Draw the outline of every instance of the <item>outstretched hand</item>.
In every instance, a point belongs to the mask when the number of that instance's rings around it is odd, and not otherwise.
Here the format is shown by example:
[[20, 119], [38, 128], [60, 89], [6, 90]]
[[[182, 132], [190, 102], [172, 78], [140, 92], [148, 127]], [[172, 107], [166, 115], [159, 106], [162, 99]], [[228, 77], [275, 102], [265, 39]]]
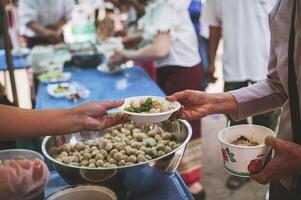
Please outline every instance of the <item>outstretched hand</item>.
[[197, 91], [191, 90], [187, 90], [179, 92], [178, 92], [166, 97], [167, 100], [172, 102], [177, 101], [182, 105], [182, 107], [179, 112], [177, 112], [175, 117], [182, 118], [180, 119], [192, 120], [199, 119], [209, 114], [211, 109], [211, 96], [208, 94], [204, 92]]
[[189, 120], [194, 120], [199, 119], [206, 116], [210, 114], [221, 113], [230, 113], [228, 114], [236, 113], [238, 108], [236, 101], [232, 95], [227, 93], [213, 94], [208, 93], [194, 90], [187, 90], [178, 92], [166, 97], [167, 100], [172, 102], [177, 101], [183, 106], [173, 117]]
[[119, 65], [125, 62], [127, 61], [125, 60], [127, 60], [125, 55], [124, 55], [123, 51], [117, 50], [116, 49], [114, 55], [112, 55], [109, 59], [109, 65]]
[[103, 129], [119, 123], [123, 123], [123, 122], [127, 121], [127, 117], [125, 114], [121, 113], [117, 113], [117, 114], [113, 116], [109, 116], [107, 112], [108, 110], [119, 107], [123, 104], [123, 100], [119, 100], [121, 101], [113, 101], [95, 102], [87, 103], [79, 106], [75, 108], [81, 119], [82, 123], [82, 129], [85, 130], [89, 130], [94, 131]]

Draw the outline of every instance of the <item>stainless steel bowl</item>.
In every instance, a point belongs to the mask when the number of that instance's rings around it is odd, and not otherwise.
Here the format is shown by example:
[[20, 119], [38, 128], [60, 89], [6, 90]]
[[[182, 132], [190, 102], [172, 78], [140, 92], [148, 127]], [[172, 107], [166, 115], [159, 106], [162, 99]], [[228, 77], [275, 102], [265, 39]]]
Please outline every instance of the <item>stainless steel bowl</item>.
[[52, 156], [51, 149], [61, 146], [62, 144], [69, 143], [75, 144], [77, 142], [81, 141], [83, 142], [92, 139], [101, 137], [104, 135], [104, 131], [96, 132], [84, 132], [61, 136], [48, 136], [44, 138], [42, 145], [42, 153], [53, 163], [56, 170], [65, 181], [71, 185], [88, 184], [102, 185], [110, 188], [119, 193], [123, 191], [122, 196], [131, 197], [145, 193], [155, 187], [160, 179], [161, 173], [172, 173], [177, 169], [185, 150], [186, 146], [192, 135], [192, 130], [190, 125], [187, 121], [179, 120], [174, 122], [166, 121], [159, 126], [164, 130], [173, 134], [177, 141], [181, 143], [179, 147], [171, 152], [161, 157], [142, 163], [137, 164], [130, 166], [122, 166], [114, 168], [92, 168], [72, 166], [61, 163], [55, 160]]
[[18, 159], [39, 159], [44, 161], [44, 157], [40, 153], [33, 151], [25, 149], [10, 149], [6, 150], [0, 150], [0, 160], [5, 161], [3, 160]]
[[115, 193], [111, 190], [105, 187], [99, 186], [75, 186], [77, 187], [72, 187], [66, 188], [47, 197], [45, 200], [117, 200]]

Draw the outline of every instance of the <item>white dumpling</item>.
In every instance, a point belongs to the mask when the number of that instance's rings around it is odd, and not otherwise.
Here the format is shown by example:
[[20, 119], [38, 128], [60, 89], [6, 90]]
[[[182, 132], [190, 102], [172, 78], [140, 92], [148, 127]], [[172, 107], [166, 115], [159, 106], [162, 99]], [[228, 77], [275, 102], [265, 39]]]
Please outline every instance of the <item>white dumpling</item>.
[[141, 104], [139, 105], [143, 105], [146, 101], [146, 98], [141, 98], [139, 103]]
[[141, 106], [140, 102], [136, 100], [137, 101], [132, 101], [131, 104], [132, 107], [135, 108], [140, 108]]
[[153, 108], [149, 110], [149, 113], [159, 113], [161, 111], [159, 109]]

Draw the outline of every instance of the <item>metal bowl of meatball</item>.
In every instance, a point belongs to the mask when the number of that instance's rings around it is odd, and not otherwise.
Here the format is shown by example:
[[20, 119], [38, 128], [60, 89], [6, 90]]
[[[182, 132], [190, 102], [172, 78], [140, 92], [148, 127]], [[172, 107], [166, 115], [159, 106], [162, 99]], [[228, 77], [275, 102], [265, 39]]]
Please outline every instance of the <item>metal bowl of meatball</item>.
[[180, 119], [175, 121], [166, 121], [154, 124], [150, 123], [145, 123], [129, 122], [124, 124], [120, 124], [98, 132], [82, 132], [59, 136], [48, 136], [44, 138], [42, 145], [42, 151], [46, 158], [50, 160], [59, 174], [68, 184], [73, 185], [89, 184], [105, 186], [113, 190], [117, 193], [118, 197], [123, 199], [135, 197], [148, 192], [158, 185], [161, 174], [171, 173], [175, 172], [180, 162], [185, 151], [186, 146], [190, 139], [192, 134], [192, 130], [190, 124], [186, 121]]

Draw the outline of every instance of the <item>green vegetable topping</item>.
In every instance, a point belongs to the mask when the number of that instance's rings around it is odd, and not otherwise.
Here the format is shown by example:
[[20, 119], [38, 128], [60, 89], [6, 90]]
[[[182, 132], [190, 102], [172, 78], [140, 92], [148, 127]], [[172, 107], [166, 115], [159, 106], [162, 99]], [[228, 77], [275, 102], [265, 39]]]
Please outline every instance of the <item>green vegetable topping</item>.
[[136, 108], [132, 106], [128, 107], [125, 108], [126, 111], [130, 112], [139, 113], [148, 112], [153, 108], [155, 108], [159, 106], [163, 106], [159, 102], [155, 100], [155, 102], [152, 98], [148, 97], [150, 98], [147, 98], [143, 104], [141, 104], [139, 108]]

